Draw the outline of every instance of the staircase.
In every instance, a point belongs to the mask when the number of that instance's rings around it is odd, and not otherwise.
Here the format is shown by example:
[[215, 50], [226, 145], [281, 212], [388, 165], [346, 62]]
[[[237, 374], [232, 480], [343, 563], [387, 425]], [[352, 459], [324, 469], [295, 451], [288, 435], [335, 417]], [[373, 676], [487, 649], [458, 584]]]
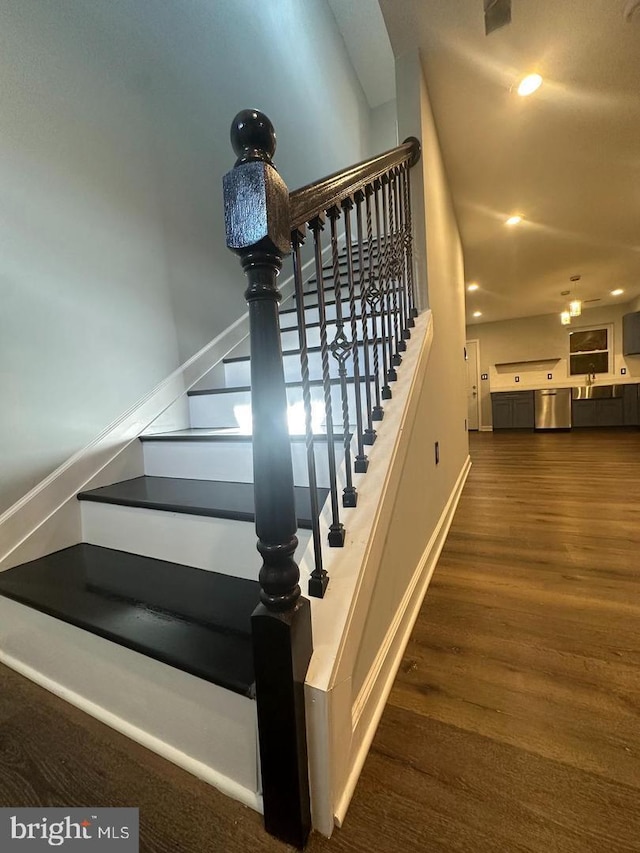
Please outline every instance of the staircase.
[[[251, 356], [242, 344], [223, 361], [224, 384], [205, 377], [188, 393], [189, 429], [140, 435], [145, 475], [78, 493], [81, 504], [80, 543], [0, 573], [0, 609], [4, 660], [68, 699], [258, 810], [263, 810], [260, 749], [257, 720], [255, 654], [262, 646], [251, 620], [261, 595], [256, 548]], [[372, 421], [383, 417], [379, 397], [391, 397], [386, 376], [380, 381], [371, 366], [385, 364], [392, 375], [391, 350], [378, 332], [385, 320], [383, 303], [363, 314], [360, 290], [363, 265], [378, 278], [381, 249], [347, 235], [346, 247], [325, 262], [321, 252], [311, 277], [297, 276], [297, 293], [280, 307], [279, 321], [292, 467], [299, 556], [309, 548], [321, 553], [319, 511], [333, 503], [334, 521], [338, 513], [336, 471], [366, 471], [365, 445], [376, 441]], [[357, 359], [328, 358], [327, 343], [344, 327], [355, 333]], [[323, 595], [327, 582], [319, 567], [315, 594]], [[388, 285], [387, 300], [402, 297], [399, 283]], [[253, 411], [257, 430], [261, 428], [260, 416]]]

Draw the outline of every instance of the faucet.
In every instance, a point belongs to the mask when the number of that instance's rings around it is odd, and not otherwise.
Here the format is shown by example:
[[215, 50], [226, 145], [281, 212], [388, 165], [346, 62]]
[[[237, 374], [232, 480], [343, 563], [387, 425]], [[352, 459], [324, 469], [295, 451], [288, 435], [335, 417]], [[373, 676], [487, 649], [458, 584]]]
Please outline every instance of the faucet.
[[592, 362], [589, 365], [589, 372], [586, 376], [585, 382], [588, 387], [595, 383], [596, 378], [595, 371], [595, 366]]

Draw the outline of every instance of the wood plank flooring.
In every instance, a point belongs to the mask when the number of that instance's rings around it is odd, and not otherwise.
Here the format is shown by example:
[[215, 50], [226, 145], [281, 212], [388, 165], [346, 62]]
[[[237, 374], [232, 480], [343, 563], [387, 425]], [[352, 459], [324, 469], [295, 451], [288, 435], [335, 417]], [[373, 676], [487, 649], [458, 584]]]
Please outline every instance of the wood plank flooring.
[[[330, 841], [312, 836], [308, 850], [359, 853], [410, 851], [484, 853], [640, 853], [640, 432], [614, 430], [547, 434], [515, 433], [474, 435], [470, 444], [474, 466], [344, 825]], [[0, 667], [0, 805], [140, 805], [143, 850], [175, 853], [280, 851], [286, 848], [263, 833], [260, 817], [7, 670]]]

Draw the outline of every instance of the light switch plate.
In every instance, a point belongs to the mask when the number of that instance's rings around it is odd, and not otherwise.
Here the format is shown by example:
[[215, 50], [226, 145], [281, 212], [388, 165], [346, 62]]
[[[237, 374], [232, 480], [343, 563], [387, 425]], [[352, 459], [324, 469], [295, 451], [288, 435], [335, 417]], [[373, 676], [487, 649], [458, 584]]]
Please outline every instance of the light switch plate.
[[553, 378], [553, 374], [552, 373], [548, 373], [547, 375], [547, 379], [550, 380]]
[[488, 374], [486, 373], [482, 373], [481, 376], [481, 380], [488, 380]]
[[620, 373], [621, 371], [621, 375], [626, 375], [627, 371], [625, 367], [622, 367]]
[[520, 379], [519, 375], [514, 377], [516, 383], [519, 383]]

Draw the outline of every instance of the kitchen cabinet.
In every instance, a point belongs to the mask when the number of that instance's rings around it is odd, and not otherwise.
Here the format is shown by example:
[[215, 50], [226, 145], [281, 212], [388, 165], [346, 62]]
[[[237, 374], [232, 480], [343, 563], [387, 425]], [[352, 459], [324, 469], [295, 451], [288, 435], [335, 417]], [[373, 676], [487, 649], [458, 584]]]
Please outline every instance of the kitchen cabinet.
[[626, 314], [623, 317], [623, 355], [636, 355], [640, 354], [640, 311]]
[[521, 392], [495, 392], [491, 393], [492, 407], [492, 415], [493, 429], [534, 429], [534, 396], [533, 391], [523, 391]]
[[577, 400], [572, 401], [572, 427], [617, 427], [625, 425], [625, 402], [623, 397], [616, 398]]
[[637, 384], [626, 384], [624, 387], [624, 422], [625, 426], [636, 426], [640, 425], [640, 405], [639, 390], [640, 386]]

